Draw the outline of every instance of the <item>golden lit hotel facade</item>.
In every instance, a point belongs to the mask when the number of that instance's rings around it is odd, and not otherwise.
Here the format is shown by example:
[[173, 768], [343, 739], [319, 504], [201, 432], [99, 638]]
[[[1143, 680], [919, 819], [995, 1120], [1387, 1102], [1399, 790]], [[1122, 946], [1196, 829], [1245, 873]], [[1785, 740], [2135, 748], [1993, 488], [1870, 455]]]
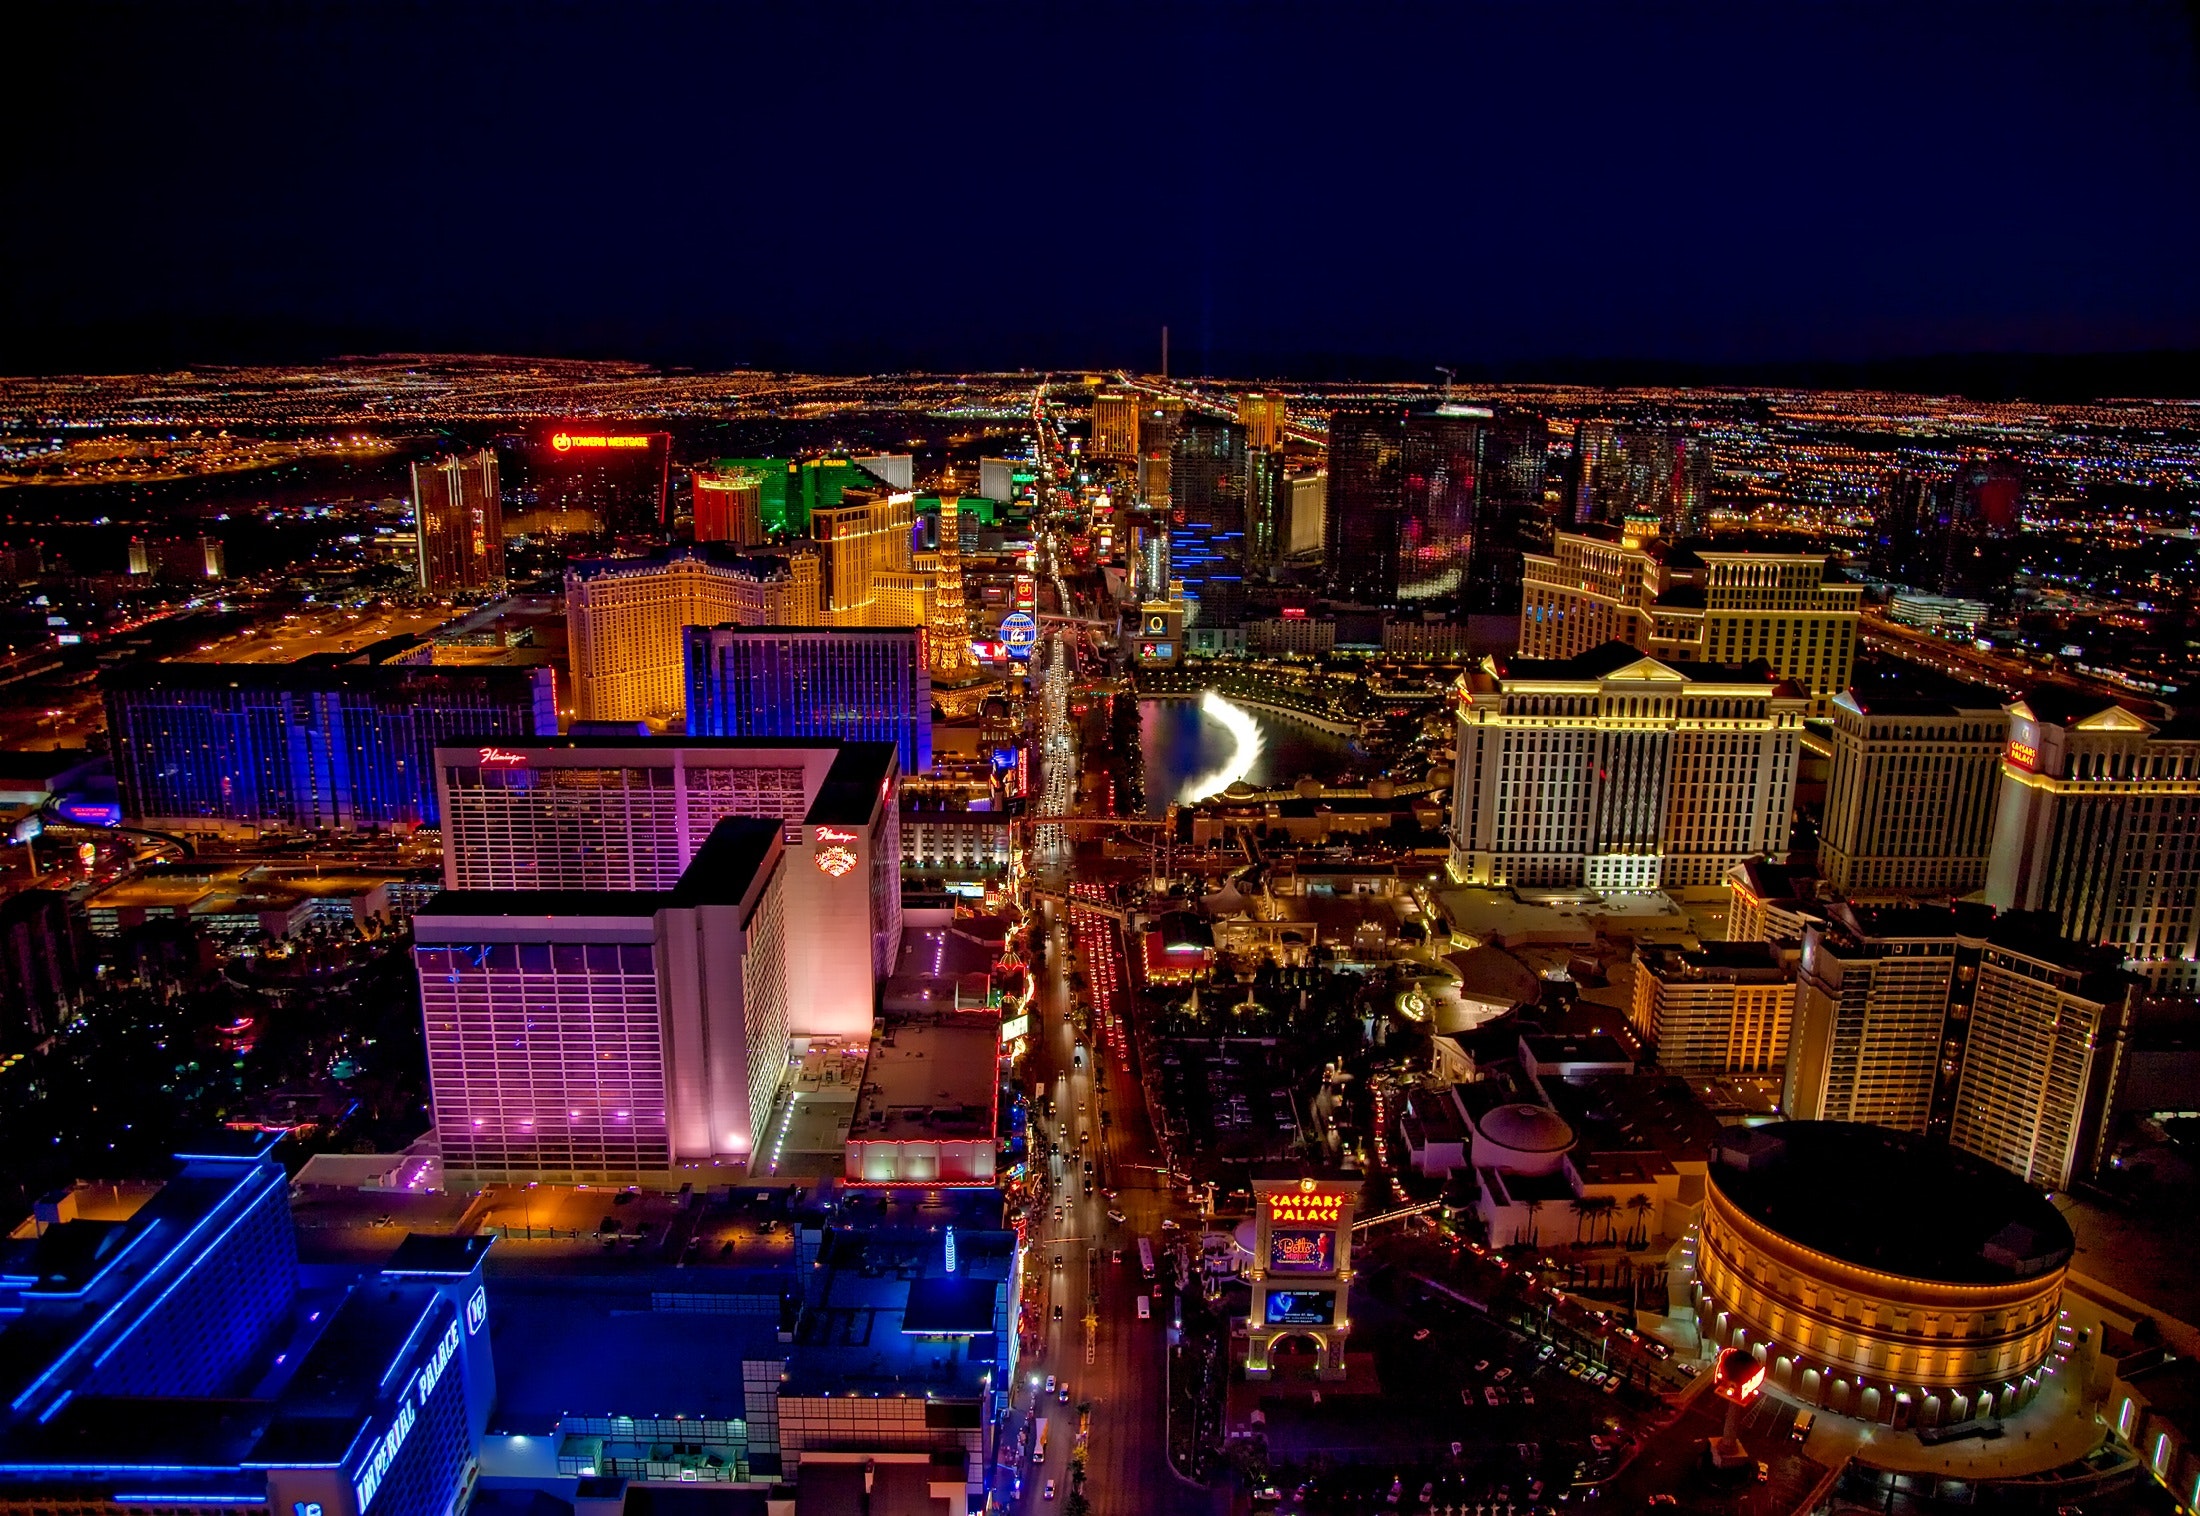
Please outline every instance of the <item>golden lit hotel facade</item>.
[[1808, 1405], [1906, 1430], [2007, 1415], [2033, 1399], [2054, 1338], [2073, 1237], [2049, 1201], [2012, 1176], [1924, 1139], [1850, 1123], [1790, 1122], [1728, 1133], [1710, 1170], [1700, 1224], [1690, 1243], [1693, 1311], [1707, 1347], [1744, 1349], [1766, 1365], [1768, 1386]]

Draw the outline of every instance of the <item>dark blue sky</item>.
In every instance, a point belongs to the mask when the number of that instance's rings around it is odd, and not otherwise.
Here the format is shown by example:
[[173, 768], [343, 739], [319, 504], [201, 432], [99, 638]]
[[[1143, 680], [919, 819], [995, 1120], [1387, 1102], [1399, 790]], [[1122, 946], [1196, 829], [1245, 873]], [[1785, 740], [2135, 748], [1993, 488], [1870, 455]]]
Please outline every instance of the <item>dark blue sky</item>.
[[1166, 321], [1179, 373], [1456, 366], [1515, 371], [1592, 360], [1761, 363], [1963, 352], [2200, 348], [2200, 62], [2193, 5], [1660, 5], [1299, 4], [493, 7], [54, 7], [10, 31], [0, 356], [20, 367], [405, 346], [818, 366], [1151, 364]]

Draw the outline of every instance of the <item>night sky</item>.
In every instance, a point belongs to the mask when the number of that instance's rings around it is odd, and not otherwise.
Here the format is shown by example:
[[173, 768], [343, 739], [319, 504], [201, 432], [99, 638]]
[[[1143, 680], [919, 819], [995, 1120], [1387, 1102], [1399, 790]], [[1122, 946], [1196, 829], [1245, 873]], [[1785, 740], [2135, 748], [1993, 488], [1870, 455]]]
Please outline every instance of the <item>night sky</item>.
[[11, 18], [0, 261], [0, 364], [50, 368], [419, 348], [840, 368], [1153, 364], [1166, 322], [1178, 374], [1461, 370], [1524, 375], [1621, 361], [1737, 365], [1975, 352], [2091, 352], [2200, 347], [2200, 5], [1393, 5], [1381, 4], [747, 6], [424, 6], [52, 6]]

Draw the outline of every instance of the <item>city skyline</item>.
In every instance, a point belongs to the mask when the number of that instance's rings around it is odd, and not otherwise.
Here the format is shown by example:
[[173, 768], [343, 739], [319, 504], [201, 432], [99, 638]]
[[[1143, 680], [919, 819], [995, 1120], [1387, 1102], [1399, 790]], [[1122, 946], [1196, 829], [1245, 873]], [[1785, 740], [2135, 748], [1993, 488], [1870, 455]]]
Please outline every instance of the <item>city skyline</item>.
[[1818, 7], [1215, 3], [1077, 8], [535, 4], [244, 4], [44, 8], [18, 21], [0, 250], [0, 1472], [0, 1516], [1488, 1516], [2200, 1512], [2200, 651], [2200, 0]]

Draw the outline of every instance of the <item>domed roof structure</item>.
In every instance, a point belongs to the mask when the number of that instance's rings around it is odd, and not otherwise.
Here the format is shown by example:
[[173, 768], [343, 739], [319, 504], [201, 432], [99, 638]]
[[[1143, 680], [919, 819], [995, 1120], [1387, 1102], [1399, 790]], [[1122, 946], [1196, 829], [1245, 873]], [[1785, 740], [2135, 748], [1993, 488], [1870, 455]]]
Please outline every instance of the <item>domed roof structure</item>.
[[1495, 1107], [1482, 1115], [1477, 1124], [1483, 1139], [1497, 1146], [1516, 1153], [1557, 1153], [1573, 1147], [1575, 1135], [1569, 1124], [1554, 1111], [1534, 1103], [1512, 1103]]

